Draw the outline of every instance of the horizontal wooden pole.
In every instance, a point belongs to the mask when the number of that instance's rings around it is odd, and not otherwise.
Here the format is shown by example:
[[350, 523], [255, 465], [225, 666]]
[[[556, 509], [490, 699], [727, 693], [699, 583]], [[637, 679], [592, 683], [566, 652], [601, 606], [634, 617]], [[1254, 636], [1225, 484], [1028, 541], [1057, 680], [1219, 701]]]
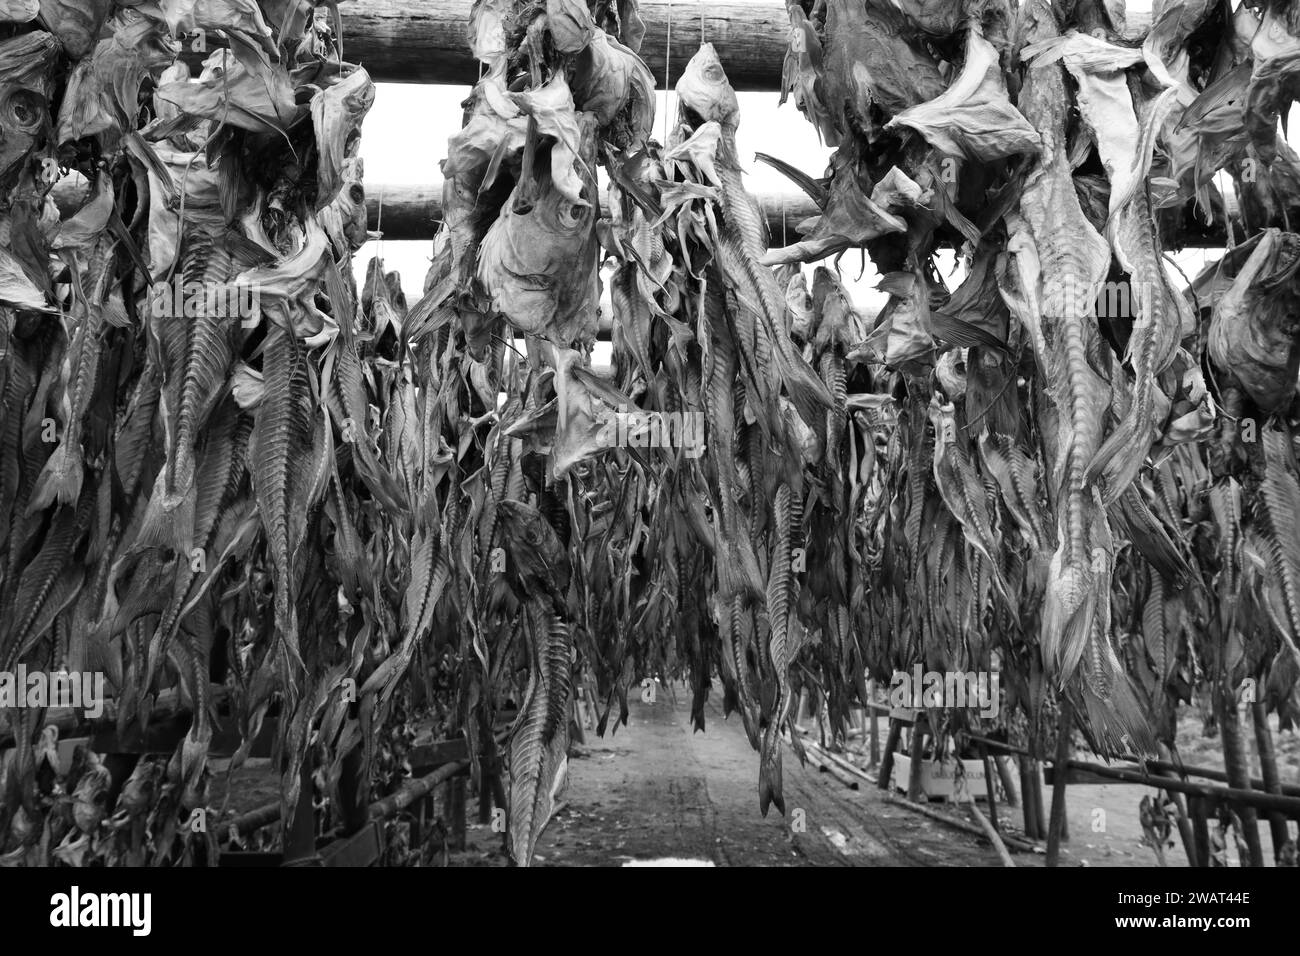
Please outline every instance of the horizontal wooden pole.
[[[367, 184], [366, 191], [369, 229], [381, 232], [386, 240], [432, 240], [441, 219], [442, 185], [407, 185]], [[818, 214], [818, 209], [804, 193], [792, 191], [788, 193], [763, 195], [757, 197], [762, 207], [773, 243], [780, 244], [783, 238], [791, 244], [802, 238], [795, 227], [803, 220]]]
[[[767, 0], [754, 3], [728, 2], [668, 2], [664, 0], [641, 0], [638, 10], [647, 30], [639, 53], [650, 68], [660, 89], [673, 85], [702, 39], [714, 44], [734, 89], [778, 91], [790, 25], [784, 4]], [[342, 4], [344, 58], [365, 67], [376, 81], [472, 86], [480, 76], [480, 64], [470, 55], [466, 35], [471, 0], [351, 0]]]
[[469, 761], [465, 760], [444, 765], [426, 776], [408, 782], [394, 793], [371, 804], [368, 810], [368, 816], [370, 820], [386, 819], [407, 808], [416, 801], [430, 794], [439, 784], [469, 770]]
[[[784, 2], [721, 0], [671, 3], [666, 0], [639, 0], [639, 14], [647, 30], [639, 53], [651, 70], [660, 89], [671, 87], [702, 40], [713, 43], [732, 85], [738, 91], [779, 91], [790, 26]], [[343, 18], [343, 49], [346, 60], [362, 64], [376, 81], [385, 82], [473, 85], [480, 75], [480, 64], [470, 56], [466, 35], [471, 0], [350, 0], [339, 7]], [[1149, 12], [1131, 13], [1126, 31], [1129, 36], [1141, 35], [1151, 23]]]

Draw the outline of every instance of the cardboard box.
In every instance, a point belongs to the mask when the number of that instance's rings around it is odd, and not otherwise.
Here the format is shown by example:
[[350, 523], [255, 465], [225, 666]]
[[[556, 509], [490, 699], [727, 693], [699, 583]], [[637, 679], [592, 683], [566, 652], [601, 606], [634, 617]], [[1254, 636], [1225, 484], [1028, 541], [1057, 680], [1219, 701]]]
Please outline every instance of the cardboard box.
[[[973, 794], [975, 799], [986, 800], [988, 795], [983, 760], [959, 760], [949, 757], [943, 761], [923, 760], [921, 774], [921, 790], [926, 797], [963, 801]], [[895, 752], [891, 783], [895, 790], [907, 792], [910, 773], [910, 755]], [[958, 796], [957, 763], [962, 766], [964, 777], [961, 782], [966, 789]]]

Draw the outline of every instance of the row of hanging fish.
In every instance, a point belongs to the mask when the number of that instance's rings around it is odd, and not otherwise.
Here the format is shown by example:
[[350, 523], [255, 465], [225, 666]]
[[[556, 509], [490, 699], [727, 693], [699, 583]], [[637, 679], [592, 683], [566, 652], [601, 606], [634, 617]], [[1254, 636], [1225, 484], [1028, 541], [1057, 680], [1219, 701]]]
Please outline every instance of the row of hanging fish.
[[[1207, 665], [1186, 639], [1211, 611], [1191, 580], [1223, 581], [1218, 563], [1189, 544], [1200, 503], [1223, 487], [1295, 487], [1294, 421], [1300, 328], [1282, 313], [1297, 288], [1288, 212], [1295, 205], [1295, 155], [1275, 129], [1292, 101], [1299, 39], [1288, 4], [1160, 3], [1145, 34], [1126, 30], [1122, 4], [1029, 2], [886, 3], [881, 0], [831, 0], [824, 4], [788, 3], [791, 31], [783, 88], [835, 152], [824, 180], [772, 160], [823, 208], [823, 216], [800, 225], [804, 240], [769, 255], [770, 261], [808, 261], [855, 246], [871, 254], [890, 299], [867, 338], [848, 353], [893, 371], [899, 408], [879, 533], [896, 544], [870, 573], [883, 588], [862, 626], [889, 627], [895, 663], [964, 669], [996, 645], [1013, 695], [1040, 714], [1048, 679], [1083, 706], [1085, 730], [1100, 753], [1140, 752], [1172, 733], [1167, 719], [1152, 727], [1143, 714], [1166, 713], [1162, 698], [1188, 697]], [[1292, 491], [1263, 497], [1258, 515], [1215, 509], [1219, 536], [1240, 541], [1243, 522], [1261, 535], [1252, 552], [1265, 567], [1269, 628], [1239, 625], [1267, 648], [1277, 676], [1269, 702], [1289, 720], [1295, 711], [1296, 637], [1285, 610], [1296, 585]], [[1151, 582], [1150, 593], [1188, 615], [1155, 660], [1126, 631], [1134, 574]], [[1207, 223], [1227, 237], [1229, 254], [1190, 284], [1166, 266], [1166, 252]], [[955, 248], [966, 279], [951, 293], [933, 268], [939, 247]], [[927, 588], [952, 585], [953, 560], [969, 566], [958, 587], [973, 605]], [[1227, 172], [1237, 195], [1224, 198], [1218, 173]], [[1183, 650], [1179, 684], [1169, 646]], [[965, 542], [954, 555], [948, 540], [957, 529]], [[944, 507], [935, 510], [931, 479]]]
[[11, 38], [0, 42], [0, 404], [0, 669], [103, 672], [119, 739], [144, 731], [155, 717], [190, 712], [190, 730], [170, 759], [142, 758], [130, 779], [113, 781], [98, 755], [81, 748], [66, 767], [38, 711], [6, 708], [0, 720], [0, 865], [215, 862], [219, 828], [194, 826], [195, 810], [211, 811], [206, 763], [217, 722], [240, 731], [239, 765], [268, 717], [277, 712], [283, 823], [292, 821], [303, 779], [316, 779], [316, 804], [337, 802], [342, 760], [359, 746], [372, 761], [397, 683], [429, 621], [414, 594], [428, 585], [413, 554], [430, 542], [443, 562], [443, 472], [426, 464], [443, 451], [420, 415], [433, 416], [416, 390], [398, 278], [373, 268], [362, 291], [353, 280], [352, 255], [367, 238], [359, 141], [375, 88], [365, 70], [342, 60], [335, 19], [307, 3], [43, 2], [30, 15], [6, 5]]

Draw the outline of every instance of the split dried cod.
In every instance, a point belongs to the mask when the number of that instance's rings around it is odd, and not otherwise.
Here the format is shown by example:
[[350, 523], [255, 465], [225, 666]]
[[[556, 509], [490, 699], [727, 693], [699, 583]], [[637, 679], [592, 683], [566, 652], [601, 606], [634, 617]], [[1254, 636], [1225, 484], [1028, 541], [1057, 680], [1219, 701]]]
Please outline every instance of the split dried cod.
[[[1062, 67], [1055, 63], [1029, 69], [1020, 97], [1020, 109], [1042, 136], [1042, 156], [1031, 168], [1019, 205], [1026, 231], [1020, 241], [1032, 243], [1035, 255], [1017, 255], [1023, 288], [1030, 300], [1019, 316], [1031, 330], [1058, 419], [1052, 473], [1058, 544], [1051, 562], [1042, 615], [1041, 644], [1045, 664], [1062, 687], [1075, 687], [1082, 697], [1093, 733], [1111, 753], [1149, 742], [1147, 725], [1114, 651], [1110, 635], [1110, 591], [1114, 560], [1113, 541], [1099, 492], [1086, 482], [1087, 469], [1101, 444], [1104, 416], [1110, 402], [1110, 386], [1095, 370], [1101, 344], [1092, 306], [1109, 266], [1110, 248], [1083, 214], [1074, 187], [1067, 151], [1065, 113], [1068, 101]], [[1056, 37], [1059, 28], [1050, 5], [1034, 2], [1026, 9], [1031, 42]], [[1013, 227], [1012, 246], [1018, 241]]]

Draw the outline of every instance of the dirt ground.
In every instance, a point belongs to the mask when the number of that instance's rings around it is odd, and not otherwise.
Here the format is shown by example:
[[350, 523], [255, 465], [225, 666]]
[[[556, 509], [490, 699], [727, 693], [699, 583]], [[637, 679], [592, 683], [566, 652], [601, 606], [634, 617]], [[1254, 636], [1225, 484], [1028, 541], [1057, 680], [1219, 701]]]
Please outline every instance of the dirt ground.
[[[759, 814], [757, 791], [757, 755], [750, 747], [738, 720], [724, 721], [720, 709], [711, 702], [707, 710], [708, 733], [691, 734], [688, 700], [680, 690], [675, 703], [662, 693], [654, 705], [633, 701], [628, 725], [602, 740], [589, 733], [570, 765], [565, 804], [541, 838], [535, 855], [538, 866], [614, 865], [671, 858], [718, 866], [874, 866], [997, 865], [992, 849], [925, 818], [885, 804], [874, 791], [853, 791], [785, 754], [784, 787], [787, 819], [773, 808], [766, 819]], [[500, 836], [471, 824], [470, 851], [453, 856], [453, 865], [500, 865]], [[796, 811], [802, 811], [802, 833], [796, 824]]]
[[[538, 844], [536, 866], [633, 865], [669, 860], [709, 866], [999, 866], [998, 858], [986, 840], [890, 803], [866, 781], [855, 791], [812, 766], [803, 767], [788, 748], [784, 760], [785, 819], [773, 808], [765, 820], [758, 811], [756, 753], [751, 749], [737, 717], [725, 722], [716, 701], [707, 705], [707, 733], [691, 733], [688, 695], [678, 686], [675, 700], [664, 692], [652, 706], [633, 699], [628, 726], [603, 739], [588, 731], [585, 744], [574, 745], [561, 807]], [[1138, 815], [1139, 800], [1155, 790], [1141, 785], [1072, 785], [1066, 790], [1070, 838], [1063, 846], [1062, 866], [1155, 867], [1155, 854], [1144, 842]], [[476, 822], [471, 799], [467, 850], [450, 856], [451, 866], [506, 866], [502, 837]], [[243, 810], [275, 798], [279, 780], [258, 760], [239, 773], [230, 810]], [[1194, 713], [1180, 721], [1179, 748], [1188, 763], [1221, 767], [1216, 740], [1204, 738]], [[1294, 780], [1295, 733], [1276, 734], [1281, 765]], [[1020, 810], [1000, 804], [999, 820], [1006, 833], [1021, 834]], [[1043, 866], [1046, 858], [1039, 852], [1012, 851], [1016, 866]], [[1175, 832], [1174, 846], [1165, 850], [1168, 866], [1187, 866]], [[965, 810], [935, 802], [930, 807], [969, 822]], [[213, 796], [222, 803], [224, 775], [220, 775]], [[1260, 822], [1269, 865], [1267, 824]], [[1044, 788], [1044, 807], [1050, 807], [1051, 792]], [[1235, 848], [1229, 847], [1229, 860], [1236, 865]], [[854, 761], [867, 770], [865, 757]]]
[[[723, 721], [720, 710], [712, 701], [707, 709], [708, 732], [692, 734], [686, 695], [679, 692], [675, 702], [663, 693], [654, 705], [633, 701], [628, 726], [603, 740], [588, 733], [587, 744], [575, 747], [563, 806], [539, 841], [536, 866], [626, 865], [668, 860], [718, 866], [999, 866], [998, 858], [987, 841], [887, 802], [879, 791], [865, 782], [855, 791], [811, 766], [803, 767], [788, 749], [785, 756], [784, 785], [787, 819], [772, 809], [765, 820], [757, 810], [757, 758], [737, 720]], [[1072, 786], [1067, 793], [1072, 839], [1063, 850], [1062, 865], [1153, 866], [1152, 852], [1141, 845], [1136, 805], [1145, 788]], [[503, 865], [501, 837], [471, 823], [467, 853], [452, 855], [452, 865]], [[1003, 807], [1000, 820], [1010, 833], [1019, 829], [1019, 811]], [[1017, 866], [1043, 865], [1042, 853], [1015, 853]], [[1105, 831], [1093, 832], [1094, 806], [1106, 809]], [[936, 803], [933, 807], [970, 821], [964, 812]], [[795, 825], [802, 810], [802, 829]]]

